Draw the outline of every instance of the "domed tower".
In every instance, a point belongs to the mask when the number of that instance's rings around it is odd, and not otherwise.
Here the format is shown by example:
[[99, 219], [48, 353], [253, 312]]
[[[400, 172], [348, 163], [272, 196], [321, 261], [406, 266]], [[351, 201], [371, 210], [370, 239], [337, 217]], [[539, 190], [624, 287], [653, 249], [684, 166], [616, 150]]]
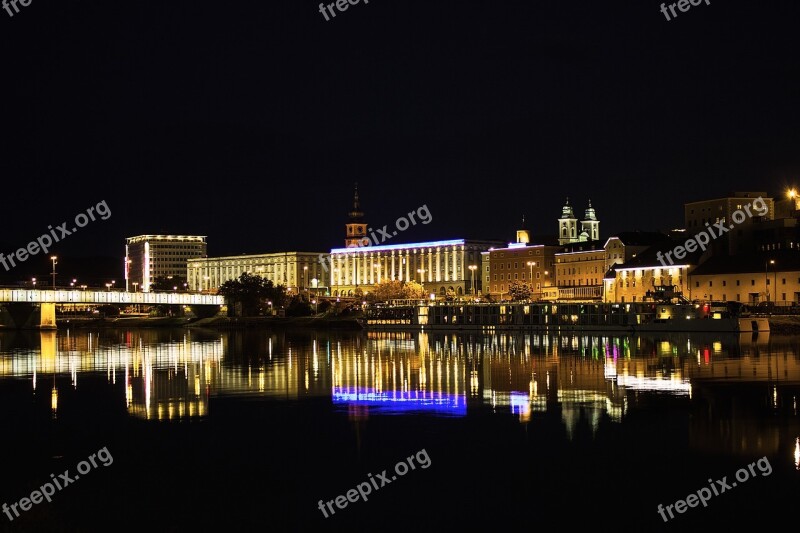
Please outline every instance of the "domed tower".
[[599, 240], [599, 221], [596, 216], [595, 210], [591, 204], [591, 200], [589, 200], [588, 207], [585, 211], [584, 220], [581, 221], [582, 233], [586, 233], [588, 236], [588, 240], [593, 241]]
[[558, 219], [559, 223], [559, 244], [562, 245], [577, 241], [578, 237], [577, 232], [578, 224], [578, 220], [574, 215], [572, 207], [569, 204], [569, 200], [567, 197], [566, 203], [562, 208], [562, 216]]
[[360, 208], [358, 191], [356, 182], [354, 193], [353, 207], [348, 213], [348, 221], [346, 224], [346, 229], [345, 248], [357, 247], [368, 246], [370, 242], [367, 236], [367, 225], [364, 221], [364, 214]]

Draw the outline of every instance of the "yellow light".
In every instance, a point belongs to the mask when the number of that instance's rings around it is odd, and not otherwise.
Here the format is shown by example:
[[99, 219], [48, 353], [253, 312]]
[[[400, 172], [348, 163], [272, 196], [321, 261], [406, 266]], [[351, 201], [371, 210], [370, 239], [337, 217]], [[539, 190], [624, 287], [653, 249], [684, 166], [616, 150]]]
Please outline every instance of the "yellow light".
[[58, 391], [56, 387], [53, 387], [51, 393], [51, 408], [53, 412], [57, 411], [58, 403]]
[[790, 199], [794, 199], [797, 195], [797, 191], [793, 188], [788, 191], [788, 196]]

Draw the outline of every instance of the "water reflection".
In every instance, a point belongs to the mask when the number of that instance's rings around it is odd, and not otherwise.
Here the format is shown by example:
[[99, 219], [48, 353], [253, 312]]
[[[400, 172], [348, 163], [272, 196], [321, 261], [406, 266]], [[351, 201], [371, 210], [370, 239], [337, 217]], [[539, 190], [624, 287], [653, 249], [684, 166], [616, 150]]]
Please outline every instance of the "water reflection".
[[[51, 394], [51, 410], [56, 417], [60, 406], [58, 386], [79, 390], [81, 379], [103, 377], [118, 388], [131, 415], [144, 419], [168, 421], [208, 416], [210, 399], [217, 396], [249, 395], [280, 400], [331, 398], [335, 410], [347, 413], [351, 419], [363, 421], [374, 415], [420, 413], [459, 417], [486, 412], [513, 416], [526, 425], [544, 417], [557, 417], [571, 439], [580, 425], [587, 424], [593, 437], [603, 424], [622, 424], [633, 409], [646, 411], [656, 398], [688, 413], [686, 430], [692, 447], [737, 454], [772, 452], [787, 444], [787, 431], [794, 446], [795, 464], [800, 468], [800, 443], [797, 439], [797, 395], [800, 382], [800, 352], [796, 341], [732, 336], [674, 335], [659, 337], [616, 337], [597, 335], [496, 334], [487, 336], [468, 334], [376, 332], [361, 334], [242, 332], [214, 332], [199, 330], [108, 330], [97, 332], [4, 332], [0, 334], [0, 386], [7, 380], [29, 379], [33, 391], [45, 386]], [[783, 414], [790, 418], [784, 425], [764, 423], [766, 417]]]

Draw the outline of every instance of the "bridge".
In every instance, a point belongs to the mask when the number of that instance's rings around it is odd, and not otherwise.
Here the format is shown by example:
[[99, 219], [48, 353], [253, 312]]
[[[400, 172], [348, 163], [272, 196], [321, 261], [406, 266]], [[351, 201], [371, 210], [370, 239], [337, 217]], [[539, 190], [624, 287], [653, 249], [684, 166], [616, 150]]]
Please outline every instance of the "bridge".
[[55, 328], [55, 305], [60, 304], [113, 305], [170, 305], [193, 306], [220, 306], [225, 304], [225, 296], [217, 295], [189, 293], [151, 292], [137, 292], [90, 290], [71, 290], [0, 289], [0, 305], [4, 305], [12, 316], [12, 322], [19, 324], [28, 322], [29, 316], [24, 320], [20, 321], [19, 313], [13, 312], [15, 307], [20, 307], [23, 303], [29, 310], [32, 306], [40, 308], [39, 328]]

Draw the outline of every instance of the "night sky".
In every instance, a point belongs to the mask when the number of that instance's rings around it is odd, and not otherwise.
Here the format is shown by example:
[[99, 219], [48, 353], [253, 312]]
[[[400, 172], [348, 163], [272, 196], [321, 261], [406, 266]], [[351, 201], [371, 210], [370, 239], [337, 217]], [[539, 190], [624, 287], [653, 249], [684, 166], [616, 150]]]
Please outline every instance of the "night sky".
[[[366, 218], [373, 227], [392, 226], [398, 216], [426, 204], [434, 219], [397, 236], [393, 242], [467, 237], [512, 240], [523, 212], [535, 234], [553, 233], [566, 196], [581, 215], [590, 197], [601, 221], [601, 238], [626, 230], [665, 230], [682, 225], [684, 201], [724, 195], [733, 190], [765, 190], [775, 194], [800, 181], [798, 1], [742, 2], [712, 0], [667, 21], [655, 1], [546, 2], [538, 1], [363, 1], [326, 22], [314, 1], [117, 1], [35, 0], [12, 18], [0, 10], [2, 97], [0, 164], [3, 222], [0, 251], [10, 252], [104, 199], [113, 213], [109, 220], [92, 222], [55, 248], [63, 256], [123, 256], [125, 237], [145, 233], [208, 234], [209, 256], [291, 250], [323, 251], [343, 245], [343, 227], [357, 181]], [[48, 269], [41, 255], [19, 270], [20, 275], [32, 268]]]

